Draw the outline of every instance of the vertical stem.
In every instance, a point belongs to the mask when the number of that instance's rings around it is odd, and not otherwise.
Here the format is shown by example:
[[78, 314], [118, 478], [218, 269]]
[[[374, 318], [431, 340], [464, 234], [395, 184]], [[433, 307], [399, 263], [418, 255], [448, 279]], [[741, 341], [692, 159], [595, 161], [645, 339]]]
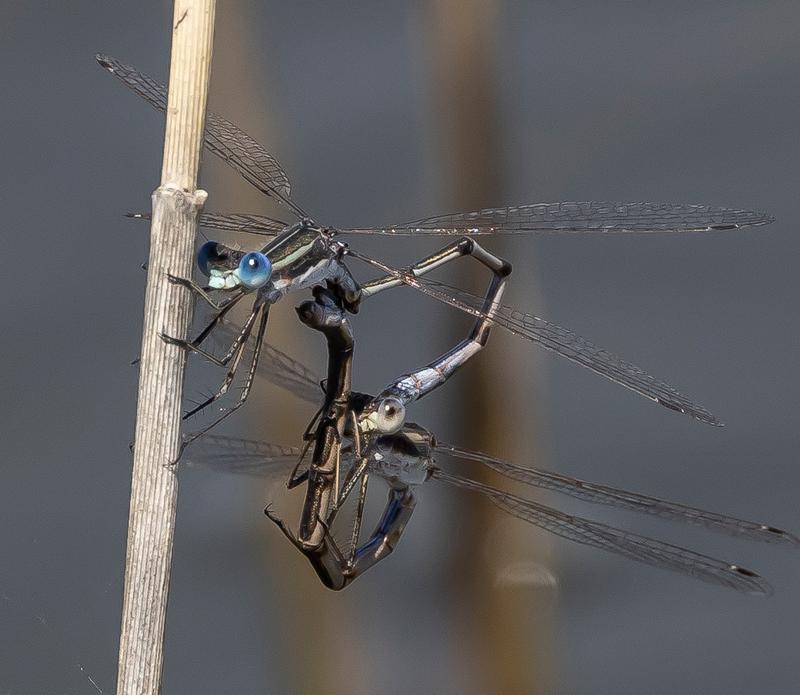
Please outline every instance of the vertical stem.
[[190, 276], [197, 214], [205, 199], [204, 191], [195, 191], [204, 126], [206, 101], [212, 51], [215, 0], [176, 0], [174, 7], [172, 50], [161, 185], [154, 193], [139, 386], [117, 688], [118, 695], [158, 695], [163, 659], [163, 642], [177, 498], [177, 480], [170, 465], [179, 453], [181, 408], [185, 355], [182, 349], [162, 342], [159, 333], [185, 337], [191, 318], [191, 297], [182, 289], [167, 282], [167, 272], [183, 277]]
[[[436, 88], [447, 147], [448, 168], [445, 178], [453, 187], [447, 192], [454, 208], [469, 210], [496, 204], [502, 190], [501, 131], [497, 106], [494, 48], [501, 34], [496, 21], [502, 5], [495, 0], [437, 0], [431, 4], [436, 52]], [[516, 588], [494, 588], [502, 562], [520, 558], [530, 559], [526, 552], [496, 533], [504, 516], [492, 504], [475, 508], [473, 499], [459, 500], [471, 510], [461, 509], [461, 544], [453, 543], [453, 557], [459, 568], [474, 561], [475, 548], [487, 548], [478, 564], [459, 585], [464, 604], [471, 606], [464, 642], [473, 676], [481, 684], [476, 689], [506, 694], [547, 691], [547, 622], [537, 604], [541, 594]], [[524, 377], [508, 378], [507, 371], [497, 357], [497, 331], [479, 361], [472, 363], [461, 376], [462, 402], [471, 405], [458, 416], [469, 446], [477, 449], [529, 455], [531, 451], [508, 439], [507, 412], [513, 412], [527, 434], [535, 428], [536, 419]], [[510, 277], [510, 287], [524, 280], [516, 259], [511, 258], [517, 272]], [[488, 242], [493, 252], [503, 255], [503, 240], [495, 238]], [[475, 265], [463, 264], [464, 273], [475, 273]], [[484, 635], [492, 635], [492, 648], [487, 650]], [[469, 288], [469, 277], [465, 274], [460, 279]], [[533, 612], [538, 620], [528, 619]]]

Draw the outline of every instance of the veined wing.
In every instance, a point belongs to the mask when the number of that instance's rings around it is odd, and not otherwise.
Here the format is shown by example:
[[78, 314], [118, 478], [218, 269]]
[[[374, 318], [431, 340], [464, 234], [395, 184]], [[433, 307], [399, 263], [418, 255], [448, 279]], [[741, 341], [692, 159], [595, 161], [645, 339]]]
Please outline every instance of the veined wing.
[[264, 215], [239, 213], [221, 213], [205, 212], [200, 214], [198, 221], [198, 226], [226, 231], [248, 233], [263, 236], [275, 236], [283, 231], [288, 227], [287, 223]]
[[492, 487], [434, 468], [432, 472], [434, 478], [484, 495], [500, 508], [516, 517], [554, 534], [581, 544], [605, 550], [645, 564], [682, 573], [710, 583], [726, 586], [742, 592], [765, 595], [772, 593], [769, 584], [757, 574], [738, 565], [706, 556], [691, 550], [612, 527], [605, 524], [570, 515]]
[[[203, 212], [198, 217], [198, 226], [225, 231], [256, 234], [262, 236], [273, 237], [285, 230], [288, 225], [284, 222], [264, 215], [237, 213], [223, 213]], [[152, 215], [148, 212], [128, 212], [125, 216], [131, 219], [142, 220], [150, 220]]]
[[477, 211], [429, 217], [389, 226], [339, 229], [344, 234], [395, 236], [430, 235], [437, 236], [465, 236], [531, 234], [573, 234], [666, 233], [729, 230], [768, 224], [774, 221], [774, 217], [763, 212], [701, 205], [669, 204], [646, 202], [623, 203], [615, 202], [562, 202], [482, 209]]
[[[257, 367], [257, 374], [271, 383], [284, 389], [302, 399], [317, 406], [321, 404], [323, 394], [320, 384], [320, 380], [313, 371], [302, 363], [269, 343], [265, 343], [262, 347], [261, 355]], [[239, 336], [239, 329], [227, 323], [217, 324], [213, 331], [214, 343], [226, 348]], [[256, 338], [251, 335], [248, 346], [252, 349]]]
[[[300, 463], [296, 473], [302, 473], [306, 470], [313, 454], [313, 446], [305, 447], [287, 447], [262, 441], [209, 434], [193, 442], [180, 459], [180, 464], [192, 468], [201, 468], [224, 474], [233, 474], [264, 478], [274, 478], [283, 476]], [[342, 451], [340, 464], [342, 472], [346, 473], [354, 464], [354, 455], [350, 449]]]
[[[303, 400], [317, 406], [321, 403], [323, 393], [320, 385], [321, 381], [312, 370], [272, 345], [265, 343], [262, 347], [261, 354], [257, 367], [257, 375], [295, 395]], [[218, 346], [224, 345], [225, 350], [238, 337], [239, 331], [234, 329], [227, 323], [217, 325], [214, 329], [212, 343]], [[252, 336], [249, 339], [249, 349], [253, 348], [256, 338]]]
[[272, 383], [285, 389], [300, 398], [314, 405], [320, 405], [323, 394], [320, 384], [321, 380], [317, 379], [311, 371], [301, 363], [269, 344], [265, 344], [262, 349], [262, 359], [266, 359], [262, 368], [259, 364], [258, 373]]
[[[291, 187], [288, 177], [278, 161], [250, 136], [228, 120], [211, 112], [207, 112], [204, 142], [207, 148], [222, 159], [257, 189], [283, 203], [301, 218], [306, 216], [300, 207], [290, 199]], [[99, 64], [154, 107], [166, 112], [167, 98], [167, 88], [136, 69], [108, 56], [97, 54], [96, 58]]]
[[[490, 208], [472, 212], [432, 217], [381, 227], [335, 228], [337, 234], [392, 236], [466, 236], [532, 234], [596, 234], [701, 232], [727, 230], [766, 225], [774, 221], [774, 217], [763, 212], [698, 205], [646, 203], [578, 202], [574, 203], [544, 203], [514, 207]], [[273, 236], [284, 229], [286, 225], [267, 216], [247, 213], [204, 213], [198, 223], [207, 228], [248, 233], [261, 236]], [[128, 215], [143, 219], [142, 213]]]
[[188, 467], [209, 469], [217, 472], [260, 477], [268, 477], [279, 476], [296, 464], [302, 452], [298, 447], [286, 447], [258, 441], [214, 435], [206, 435], [190, 445], [181, 458], [181, 463]]
[[496, 305], [490, 314], [483, 311], [484, 298], [413, 273], [409, 271], [400, 271], [348, 248], [347, 253], [395, 277], [403, 283], [445, 304], [504, 328], [514, 334], [519, 335], [650, 399], [668, 408], [688, 415], [703, 422], [721, 427], [721, 422], [704, 408], [688, 400], [672, 387], [650, 375], [638, 367], [600, 348], [569, 330], [528, 313], [522, 312], [505, 305]]
[[607, 486], [587, 482], [546, 470], [519, 466], [507, 461], [478, 452], [462, 449], [445, 443], [437, 443], [433, 450], [459, 458], [480, 462], [507, 477], [536, 487], [556, 491], [584, 501], [640, 512], [661, 518], [688, 523], [735, 536], [763, 542], [787, 544], [796, 546], [800, 545], [800, 538], [788, 532], [763, 524], [723, 515], [676, 503]]

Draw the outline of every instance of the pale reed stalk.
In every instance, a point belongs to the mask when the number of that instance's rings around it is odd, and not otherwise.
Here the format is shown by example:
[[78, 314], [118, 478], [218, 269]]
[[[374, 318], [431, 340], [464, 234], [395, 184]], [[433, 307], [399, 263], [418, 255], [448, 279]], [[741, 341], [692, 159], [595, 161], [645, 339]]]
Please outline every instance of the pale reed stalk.
[[185, 338], [191, 320], [192, 298], [186, 290], [168, 282], [167, 273], [188, 278], [191, 274], [197, 214], [205, 199], [205, 192], [196, 190], [200, 151], [202, 143], [213, 40], [215, 0], [176, 0], [174, 7], [172, 49], [161, 184], [153, 194], [151, 237], [144, 315], [123, 606], [121, 627], [117, 695], [157, 695], [160, 691], [164, 635], [177, 498], [177, 479], [170, 463], [177, 458], [180, 446], [181, 409], [185, 358], [184, 350], [161, 340], [161, 333]]

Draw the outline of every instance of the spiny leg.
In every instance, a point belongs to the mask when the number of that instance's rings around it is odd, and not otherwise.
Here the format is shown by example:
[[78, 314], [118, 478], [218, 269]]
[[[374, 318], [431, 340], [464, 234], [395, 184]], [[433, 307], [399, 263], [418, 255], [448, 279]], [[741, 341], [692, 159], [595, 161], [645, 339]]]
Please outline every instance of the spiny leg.
[[[212, 319], [195, 339], [191, 341], [187, 341], [162, 334], [162, 338], [173, 344], [177, 345], [185, 349], [199, 353], [208, 358], [208, 354], [202, 351], [197, 349], [229, 311], [235, 307], [242, 298], [247, 295], [244, 292], [232, 297], [220, 306], [207, 299], [218, 311]], [[170, 281], [190, 289], [197, 287], [193, 282], [168, 274], [167, 276]], [[136, 364], [140, 361], [138, 358], [130, 364]], [[213, 361], [217, 358], [210, 358]]]
[[239, 301], [246, 296], [246, 293], [242, 293], [230, 299], [224, 306], [211, 320], [196, 338], [190, 343], [195, 347], [199, 346], [208, 336], [212, 331], [222, 320], [227, 313], [238, 304]]
[[357, 506], [351, 534], [350, 547], [350, 554], [348, 558], [348, 563], [352, 565], [357, 549], [363, 517], [369, 479], [369, 473], [363, 473], [361, 476], [361, 481]]
[[277, 516], [272, 510], [271, 504], [269, 504], [265, 507], [264, 512], [268, 519], [277, 526], [286, 537], [296, 548], [304, 553], [304, 549], [283, 519]]
[[328, 369], [323, 408], [318, 418], [313, 439], [314, 451], [307, 477], [308, 483], [297, 537], [267, 509], [267, 515], [308, 559], [324, 584], [331, 589], [337, 590], [346, 587], [349, 563], [344, 557], [330, 531], [329, 525], [335, 517], [342, 441], [349, 412], [353, 339], [344, 311], [342, 298], [331, 288], [315, 287], [313, 301], [304, 302], [297, 310], [302, 322], [325, 335], [328, 349]]
[[392, 553], [399, 541], [413, 513], [416, 503], [416, 498], [409, 488], [402, 485], [390, 487], [387, 503], [381, 518], [369, 539], [362, 545], [351, 552], [350, 558], [344, 565], [345, 586]]
[[[263, 305], [254, 311], [248, 319], [232, 347], [233, 352], [229, 352], [224, 358], [218, 359], [211, 355], [207, 355], [209, 359], [219, 366], [227, 366], [232, 359], [231, 365], [222, 383], [217, 392], [183, 415], [184, 421], [199, 412], [226, 394], [233, 380], [240, 365], [247, 345], [247, 341], [260, 311], [264, 311], [264, 318], [268, 312]], [[261, 346], [254, 346], [254, 357], [257, 349]], [[200, 354], [207, 354], [195, 348]]]
[[[269, 314], [269, 305], [262, 305], [259, 309], [262, 315], [259, 324], [252, 358], [245, 382], [238, 402], [224, 412], [221, 416], [199, 431], [190, 435], [182, 444], [181, 453], [186, 446], [212, 429], [244, 405], [250, 393], [255, 377]], [[232, 371], [236, 370], [241, 359], [246, 343], [242, 343], [240, 355], [235, 361]]]
[[227, 372], [223, 381], [215, 393], [210, 396], [193, 408], [184, 413], [181, 420], [187, 420], [207, 407], [225, 395], [234, 379], [237, 371], [241, 363], [245, 349], [243, 344], [238, 347], [230, 367]]
[[283, 520], [273, 513], [270, 506], [266, 506], [265, 513], [297, 549], [307, 557], [325, 585], [332, 590], [341, 590], [366, 571], [392, 553], [399, 541], [413, 513], [416, 503], [416, 498], [407, 486], [394, 486], [390, 489], [385, 509], [375, 529], [368, 540], [360, 546], [356, 545], [359, 537], [368, 476], [362, 478], [358, 509], [352, 533], [352, 548], [346, 558], [332, 537], [328, 522], [317, 518], [323, 538], [318, 545], [310, 549], [299, 539], [294, 536]]
[[331, 510], [331, 501], [335, 504], [336, 498], [341, 445], [349, 411], [352, 363], [354, 344], [352, 333], [343, 308], [341, 299], [332, 288], [314, 287], [314, 300], [305, 302], [297, 309], [301, 322], [325, 335], [328, 349], [328, 364], [325, 400], [316, 428], [314, 439], [314, 451], [309, 471], [307, 492], [300, 524], [299, 540], [312, 552], [319, 548], [324, 536], [320, 521], [326, 523]]
[[215, 301], [208, 293], [209, 287], [202, 287], [190, 279], [184, 278], [167, 273], [167, 279], [172, 283], [183, 287], [187, 289], [204, 301], [216, 311], [221, 311], [231, 303], [237, 301], [245, 294], [243, 290], [239, 290], [237, 294], [220, 302]]
[[337, 508], [343, 505], [349, 495], [360, 477], [365, 474], [369, 461], [368, 457], [359, 457], [356, 464], [349, 470], [336, 502]]
[[308, 424], [303, 435], [304, 446], [291, 473], [287, 482], [287, 489], [291, 490], [295, 487], [308, 479], [309, 475], [308, 469], [298, 475], [297, 472], [311, 445], [315, 441], [315, 437], [312, 433], [312, 430], [319, 419], [325, 407], [325, 403], [317, 410]]
[[[306, 303], [306, 312], [299, 312], [304, 323], [324, 333], [328, 339], [329, 363], [326, 406], [317, 428], [314, 456], [310, 470], [308, 489], [299, 536], [294, 543], [300, 547], [325, 585], [334, 590], [342, 589], [358, 576], [391, 553], [399, 540], [413, 512], [416, 500], [409, 488], [396, 482], [392, 484], [384, 512], [369, 540], [362, 545], [358, 545], [368, 482], [366, 467], [368, 451], [362, 451], [357, 419], [349, 410], [352, 339], [344, 314], [330, 298], [330, 293], [315, 290], [316, 304]], [[343, 490], [348, 492], [360, 480], [358, 505], [351, 536], [350, 552], [345, 556], [330, 533], [329, 526], [338, 511], [338, 505], [346, 496], [339, 495], [333, 505], [330, 500], [336, 478], [334, 463], [339, 461], [344, 422], [348, 416], [353, 418], [353, 446], [356, 452], [356, 468], [348, 475]], [[348, 410], [343, 412], [339, 409], [343, 404]]]
[[251, 313], [240, 332], [221, 359], [201, 348], [200, 346], [229, 311], [230, 312], [247, 293], [242, 292], [232, 297], [222, 304], [216, 304], [204, 291], [192, 281], [168, 274], [168, 279], [172, 282], [188, 289], [205, 300], [218, 311], [197, 337], [191, 341], [176, 338], [162, 333], [161, 338], [166, 342], [180, 347], [188, 352], [199, 354], [212, 363], [221, 367], [226, 367], [233, 358], [235, 363], [229, 370], [221, 387], [216, 393], [194, 408], [183, 415], [184, 420], [198, 413], [226, 393], [241, 360], [243, 350], [261, 306], [257, 304]]
[[370, 460], [362, 452], [362, 436], [357, 413], [352, 408], [352, 401], [349, 413], [353, 453], [356, 462], [347, 473], [343, 484], [340, 490], [335, 505], [336, 510], [343, 505], [358, 480], [364, 473]]
[[298, 473], [300, 466], [305, 458], [310, 447], [314, 440], [314, 436], [309, 432], [320, 416], [325, 405], [318, 409], [309, 424], [303, 436], [304, 445], [295, 465], [292, 470], [287, 481], [287, 489], [292, 489], [308, 479], [309, 475], [308, 469], [299, 474]]
[[247, 293], [240, 289], [231, 297], [220, 303], [215, 302], [207, 293], [205, 288], [201, 287], [191, 280], [168, 274], [168, 280], [173, 283], [186, 288], [209, 304], [217, 312], [197, 337], [191, 341], [181, 341], [173, 339], [174, 344], [180, 344], [207, 357], [207, 353], [196, 350], [228, 312], [236, 306]]
[[[246, 343], [252, 330], [255, 321], [264, 304], [257, 304], [247, 319], [240, 332], [234, 340], [224, 356], [219, 358], [199, 347], [197, 340], [191, 342], [169, 336], [162, 333], [161, 338], [166, 342], [182, 348], [187, 351], [196, 353], [201, 355], [214, 364], [224, 368]], [[203, 341], [218, 319], [217, 317], [201, 334]]]

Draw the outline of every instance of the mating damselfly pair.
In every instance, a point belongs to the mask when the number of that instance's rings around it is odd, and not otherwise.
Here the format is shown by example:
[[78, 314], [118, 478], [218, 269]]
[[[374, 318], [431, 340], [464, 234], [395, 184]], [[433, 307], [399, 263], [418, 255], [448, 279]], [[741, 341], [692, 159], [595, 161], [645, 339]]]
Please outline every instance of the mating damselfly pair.
[[[192, 416], [226, 395], [240, 368], [247, 364], [241, 396], [206, 428], [187, 436], [185, 460], [235, 472], [261, 472], [291, 461], [295, 464], [288, 485], [306, 484], [306, 499], [297, 536], [267, 508], [268, 515], [310, 560], [326, 586], [339, 590], [392, 551], [415, 507], [414, 487], [432, 478], [483, 494], [502, 509], [537, 526], [577, 542], [744, 591], [766, 594], [769, 586], [752, 571], [669, 544], [564, 513], [440, 468], [433, 460], [438, 453], [479, 461], [515, 480], [566, 493], [584, 500], [646, 512], [754, 539], [798, 545], [798, 538], [768, 525], [745, 521], [512, 463], [438, 442], [428, 430], [406, 421], [406, 407], [439, 386], [486, 345], [492, 326], [505, 328], [673, 410], [712, 425], [721, 424], [714, 416], [667, 384], [566, 329], [501, 303], [512, 267], [474, 241], [476, 236], [504, 234], [587, 234], [693, 232], [736, 229], [767, 224], [773, 219], [764, 213], [706, 206], [645, 203], [564, 203], [527, 205], [432, 217], [384, 227], [337, 228], [318, 224], [292, 199], [290, 181], [277, 161], [238, 127], [215, 114], [208, 114], [204, 144], [258, 189], [278, 202], [297, 220], [291, 224], [264, 215], [203, 213], [198, 222], [208, 228], [251, 233], [271, 238], [261, 249], [245, 252], [217, 242], [206, 242], [198, 253], [198, 266], [209, 281], [204, 288], [187, 278], [172, 278], [214, 309], [214, 316], [192, 342], [165, 335], [166, 340], [228, 369], [220, 389], [185, 415]], [[375, 398], [351, 391], [354, 342], [348, 314], [357, 313], [364, 299], [402, 284], [476, 318], [471, 334], [429, 365], [396, 378]], [[267, 372], [280, 383], [302, 384], [302, 391], [323, 405], [304, 436], [292, 434], [300, 448], [276, 448], [269, 444], [203, 435], [246, 402], [257, 372]], [[264, 342], [270, 307], [289, 293], [313, 287], [314, 297], [298, 309], [302, 322], [325, 335], [328, 345], [328, 373], [323, 390], [316, 389], [311, 371]], [[399, 270], [353, 249], [341, 239], [362, 236], [455, 236], [442, 250]], [[490, 270], [491, 280], [483, 298], [431, 279], [427, 273], [468, 255]], [[113, 58], [98, 56], [99, 63], [159, 110], [167, 109], [166, 87]], [[389, 500], [373, 534], [360, 543], [361, 520], [370, 476], [379, 476], [389, 484]], [[220, 359], [202, 347], [208, 336], [229, 332], [225, 317], [245, 298], [253, 300], [250, 313]], [[355, 488], [359, 497], [348, 550], [342, 550], [329, 531], [338, 511]], [[352, 257], [381, 273], [367, 282], [357, 282], [345, 261]]]

